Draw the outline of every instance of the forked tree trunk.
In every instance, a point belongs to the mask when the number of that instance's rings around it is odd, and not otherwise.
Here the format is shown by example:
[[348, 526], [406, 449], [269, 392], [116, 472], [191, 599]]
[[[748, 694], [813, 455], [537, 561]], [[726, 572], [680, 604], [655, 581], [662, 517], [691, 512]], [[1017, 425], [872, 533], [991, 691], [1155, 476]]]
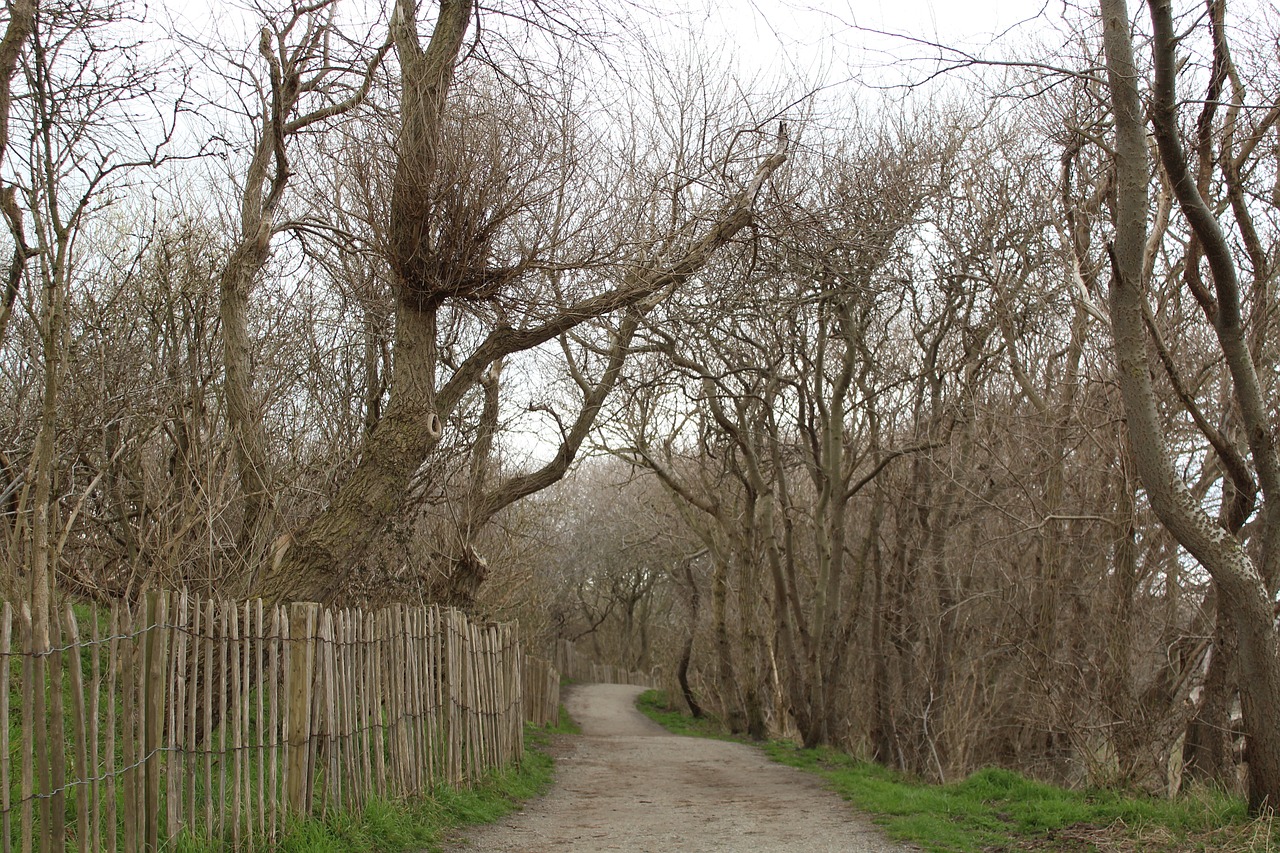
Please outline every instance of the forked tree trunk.
[[[441, 419], [435, 394], [437, 302], [423, 297], [433, 282], [419, 280], [430, 224], [428, 199], [441, 143], [442, 116], [461, 45], [472, 18], [471, 0], [442, 0], [431, 39], [424, 51], [417, 34], [416, 2], [396, 0], [390, 25], [401, 68], [401, 119], [389, 225], [390, 261], [395, 274], [396, 330], [392, 392], [385, 413], [365, 441], [359, 465], [337, 493], [329, 506], [282, 546], [273, 565], [259, 583], [259, 592], [271, 599], [330, 601], [339, 593], [347, 570], [359, 561], [383, 525], [397, 514], [412, 476], [441, 436]], [[487, 363], [473, 370], [476, 380]]]
[[[1116, 128], [1116, 239], [1111, 247], [1112, 273], [1109, 303], [1122, 396], [1132, 451], [1137, 469], [1154, 511], [1177, 540], [1210, 572], [1238, 630], [1241, 700], [1248, 742], [1249, 806], [1254, 813], [1273, 808], [1280, 802], [1280, 664], [1272, 601], [1262, 573], [1237, 540], [1210, 518], [1196, 502], [1173, 464], [1151, 381], [1143, 313], [1146, 298], [1143, 266], [1147, 231], [1149, 169], [1146, 124], [1140, 98], [1126, 0], [1101, 0], [1106, 63]], [[1162, 159], [1183, 212], [1205, 248], [1214, 276], [1218, 300], [1218, 334], [1266, 500], [1280, 500], [1268, 487], [1277, 460], [1266, 417], [1256, 423], [1260, 400], [1256, 376], [1241, 334], [1238, 282], [1228, 243], [1195, 187], [1178, 139], [1174, 109], [1174, 41], [1169, 0], [1151, 0], [1156, 68], [1152, 110]], [[1270, 547], [1270, 530], [1264, 532], [1264, 552]], [[1264, 553], [1263, 565], [1275, 558]]]
[[325, 509], [280, 543], [275, 559], [258, 584], [259, 593], [269, 598], [333, 602], [387, 521], [397, 516], [413, 475], [438, 444], [443, 423], [495, 360], [552, 340], [589, 319], [636, 306], [689, 278], [752, 221], [753, 205], [762, 185], [786, 159], [786, 135], [780, 132], [777, 147], [725, 209], [666, 267], [635, 269], [613, 288], [565, 306], [547, 321], [529, 328], [497, 327], [437, 386], [440, 363], [436, 348], [437, 311], [456, 293], [440, 276], [475, 273], [433, 265], [432, 230], [442, 224], [433, 212], [432, 195], [441, 152], [449, 141], [443, 138], [443, 117], [459, 53], [476, 8], [470, 0], [441, 0], [430, 41], [423, 49], [417, 33], [416, 2], [397, 0], [390, 24], [401, 68], [401, 127], [398, 136], [387, 242], [396, 300], [396, 339], [389, 401], [381, 419], [362, 444], [359, 462]]

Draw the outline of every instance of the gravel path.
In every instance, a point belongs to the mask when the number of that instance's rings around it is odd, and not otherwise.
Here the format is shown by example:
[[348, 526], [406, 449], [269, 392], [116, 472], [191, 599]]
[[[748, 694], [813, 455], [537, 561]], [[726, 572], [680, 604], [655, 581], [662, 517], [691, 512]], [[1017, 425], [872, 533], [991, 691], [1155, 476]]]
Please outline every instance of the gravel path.
[[564, 703], [584, 734], [563, 739], [557, 762], [556, 783], [550, 793], [498, 823], [478, 829], [450, 850], [460, 853], [540, 853], [617, 851], [662, 851], [789, 853], [904, 853], [905, 849], [888, 843], [875, 828], [811, 775], [769, 761], [757, 750], [741, 744], [669, 735], [634, 709], [634, 700], [643, 688], [617, 685], [585, 685], [571, 688]]

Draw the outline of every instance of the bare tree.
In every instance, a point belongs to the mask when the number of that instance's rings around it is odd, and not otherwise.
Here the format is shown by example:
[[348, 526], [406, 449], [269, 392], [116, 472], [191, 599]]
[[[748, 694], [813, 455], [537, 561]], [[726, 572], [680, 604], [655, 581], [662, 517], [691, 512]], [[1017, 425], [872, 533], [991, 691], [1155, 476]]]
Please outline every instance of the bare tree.
[[[1262, 489], [1258, 559], [1251, 557], [1239, 539], [1202, 509], [1176, 468], [1152, 386], [1144, 318], [1149, 282], [1147, 267], [1150, 164], [1146, 121], [1141, 104], [1127, 8], [1123, 0], [1102, 0], [1102, 11], [1108, 80], [1116, 126], [1116, 237], [1110, 248], [1112, 263], [1110, 306], [1119, 378], [1132, 450], [1147, 496], [1163, 524], [1212, 576], [1238, 631], [1242, 707], [1248, 736], [1249, 804], [1256, 812], [1280, 802], [1280, 728], [1276, 724], [1276, 709], [1280, 707], [1280, 664], [1272, 602], [1277, 562], [1276, 489], [1280, 487], [1280, 463], [1254, 359], [1245, 332], [1238, 264], [1221, 225], [1197, 187], [1181, 140], [1175, 91], [1177, 57], [1171, 4], [1165, 0], [1150, 3], [1154, 76], [1151, 91], [1151, 117], [1160, 160], [1183, 216], [1203, 252], [1213, 279], [1212, 320], [1247, 443], [1248, 453]], [[1221, 55], [1225, 37], [1215, 33], [1215, 50]]]
[[343, 35], [334, 24], [336, 0], [293, 7], [264, 21], [256, 51], [266, 73], [241, 66], [253, 80], [256, 98], [252, 146], [241, 188], [236, 236], [220, 275], [220, 309], [227, 421], [233, 441], [243, 499], [243, 517], [238, 546], [244, 566], [251, 571], [267, 556], [267, 547], [281, 526], [260, 402], [255, 399], [248, 314], [253, 286], [269, 258], [272, 238], [299, 225], [280, 216], [290, 178], [294, 175], [290, 147], [296, 138], [357, 108], [368, 95], [390, 41], [368, 51], [355, 44], [355, 57], [344, 56]]
[[[758, 168], [713, 212], [709, 226], [686, 220], [675, 228], [665, 251], [633, 259], [620, 270], [619, 281], [582, 296], [566, 293], [539, 312], [501, 320], [467, 353], [448, 366], [441, 358], [442, 323], [454, 306], [496, 299], [541, 265], [540, 247], [523, 248], [509, 263], [496, 256], [503, 228], [511, 226], [502, 203], [488, 194], [500, 190], [500, 177], [490, 172], [480, 184], [459, 182], [457, 153], [465, 161], [466, 148], [454, 149], [446, 116], [461, 48], [474, 14], [471, 2], [441, 2], [428, 44], [421, 43], [415, 3], [400, 0], [392, 17], [392, 33], [401, 67], [401, 115], [386, 241], [396, 303], [394, 375], [384, 414], [362, 447], [360, 462], [326, 509], [296, 532], [261, 586], [268, 595], [330, 600], [340, 591], [346, 571], [366, 551], [377, 530], [376, 520], [395, 516], [413, 476], [439, 440], [448, 417], [496, 360], [555, 339], [589, 318], [628, 309], [685, 280], [749, 223], [759, 188], [785, 160], [785, 136], [779, 135], [774, 152], [760, 157]], [[451, 369], [442, 381], [437, 378], [446, 365]]]
[[[9, 18], [0, 42], [0, 164], [3, 164], [10, 140], [10, 118], [13, 102], [13, 82], [22, 53], [35, 28], [36, 0], [19, 0], [9, 5]], [[5, 340], [9, 322], [21, 285], [23, 271], [32, 251], [27, 245], [21, 210], [16, 203], [16, 187], [6, 186], [0, 189], [0, 207], [14, 241], [14, 250], [5, 284], [3, 303], [0, 307], [0, 344]]]
[[[23, 72], [21, 95], [6, 91], [19, 109], [6, 116], [9, 184], [3, 192], [3, 208], [15, 245], [15, 263], [11, 269], [10, 292], [26, 279], [34, 294], [29, 312], [37, 333], [40, 370], [40, 415], [21, 489], [13, 541], [26, 549], [17, 565], [29, 565], [32, 608], [43, 643], [59, 552], [66, 542], [54, 487], [57, 464], [60, 398], [67, 369], [69, 300], [74, 286], [102, 261], [86, 250], [85, 237], [94, 215], [133, 168], [156, 165], [170, 156], [169, 139], [180, 111], [180, 99], [170, 114], [130, 113], [142, 104], [157, 104], [158, 70], [136, 63], [106, 64], [105, 56], [124, 54], [131, 47], [118, 41], [128, 16], [119, 5], [104, 4], [72, 9], [60, 6], [34, 10], [20, 4], [6, 48], [20, 55]], [[156, 135], [129, 132], [121, 125], [127, 118], [158, 123]], [[27, 14], [34, 14], [27, 37], [19, 39]], [[13, 74], [4, 81], [11, 88]]]

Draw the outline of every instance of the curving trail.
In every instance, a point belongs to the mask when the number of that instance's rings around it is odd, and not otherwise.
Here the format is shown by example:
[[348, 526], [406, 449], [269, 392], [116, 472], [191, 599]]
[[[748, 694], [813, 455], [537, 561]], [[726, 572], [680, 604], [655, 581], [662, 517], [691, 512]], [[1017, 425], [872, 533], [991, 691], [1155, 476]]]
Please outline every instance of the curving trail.
[[595, 853], [613, 851], [665, 853], [672, 851], [748, 851], [752, 853], [902, 853], [906, 849], [887, 842], [876, 829], [812, 776], [768, 761], [759, 751], [740, 744], [670, 735], [633, 708], [641, 687], [597, 684], [573, 687], [564, 704], [583, 729], [582, 737], [565, 738], [566, 753], [557, 758], [557, 781], [550, 793], [496, 824], [475, 830], [450, 850], [507, 853]]

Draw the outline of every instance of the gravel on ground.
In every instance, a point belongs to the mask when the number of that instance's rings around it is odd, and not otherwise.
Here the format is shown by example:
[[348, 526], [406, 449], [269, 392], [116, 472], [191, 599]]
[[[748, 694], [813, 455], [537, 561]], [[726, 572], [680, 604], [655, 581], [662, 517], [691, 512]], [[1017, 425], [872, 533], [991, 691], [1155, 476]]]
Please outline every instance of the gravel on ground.
[[903, 853], [908, 849], [888, 842], [877, 828], [810, 774], [770, 762], [760, 751], [744, 744], [670, 735], [635, 709], [634, 700], [644, 688], [619, 685], [593, 684], [570, 687], [564, 703], [583, 734], [558, 738], [556, 780], [552, 790], [496, 824], [476, 829], [447, 849], [456, 853], [539, 853], [621, 851], [645, 853], [744, 851], [755, 853]]

